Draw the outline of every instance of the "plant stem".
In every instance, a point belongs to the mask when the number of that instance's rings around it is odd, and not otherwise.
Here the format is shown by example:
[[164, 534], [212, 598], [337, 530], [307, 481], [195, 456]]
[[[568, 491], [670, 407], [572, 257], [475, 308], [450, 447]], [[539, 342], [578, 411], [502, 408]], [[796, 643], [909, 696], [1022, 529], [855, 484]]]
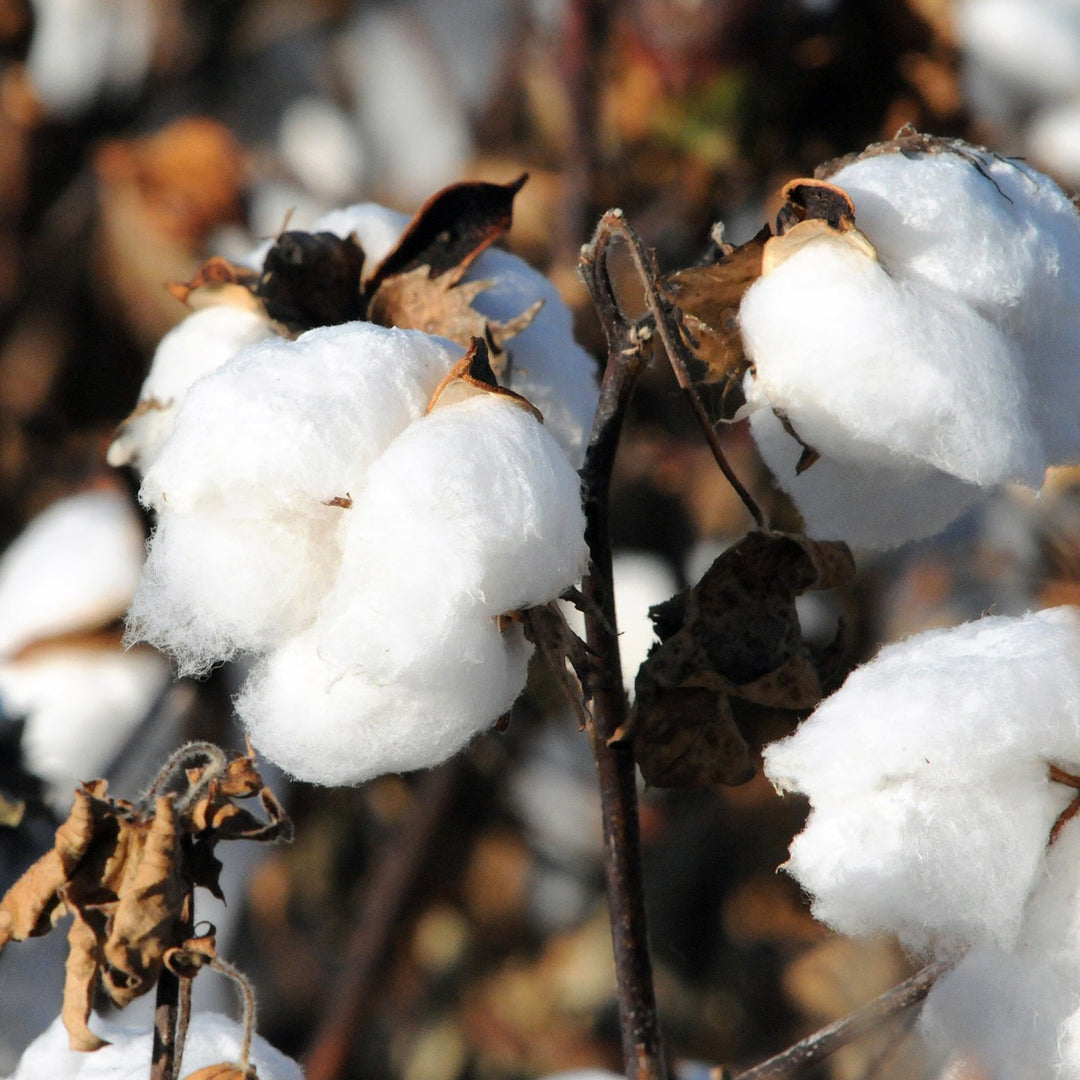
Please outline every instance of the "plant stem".
[[586, 537], [592, 562], [582, 588], [591, 603], [586, 618], [587, 640], [596, 657], [597, 674], [593, 684], [592, 744], [598, 772], [605, 846], [605, 869], [611, 924], [624, 1063], [628, 1080], [663, 1080], [666, 1076], [652, 977], [642, 879], [635, 765], [629, 745], [621, 742], [612, 746], [608, 741], [627, 720], [628, 709], [622, 681], [614, 599], [608, 511], [611, 473], [626, 408], [643, 361], [641, 339], [620, 310], [605, 266], [612, 222], [622, 218], [614, 211], [603, 219], [592, 244], [582, 256], [582, 270], [608, 338], [609, 353], [596, 417], [582, 473], [586, 516]]
[[[954, 965], [955, 960], [943, 960], [931, 964], [857, 1011], [823, 1028], [770, 1059], [735, 1076], [732, 1080], [786, 1080], [803, 1067], [819, 1062], [839, 1049], [922, 1001], [938, 979]], [[713, 1075], [719, 1079], [723, 1074], [721, 1070], [714, 1070]]]
[[[150, 1080], [176, 1080], [176, 1069], [178, 1057], [178, 1024], [181, 996], [181, 979], [167, 967], [162, 967], [157, 983], [154, 1016], [154, 1031]], [[173, 944], [179, 946], [190, 936], [193, 911], [193, 894], [189, 888], [182, 907], [182, 913], [175, 932]]]

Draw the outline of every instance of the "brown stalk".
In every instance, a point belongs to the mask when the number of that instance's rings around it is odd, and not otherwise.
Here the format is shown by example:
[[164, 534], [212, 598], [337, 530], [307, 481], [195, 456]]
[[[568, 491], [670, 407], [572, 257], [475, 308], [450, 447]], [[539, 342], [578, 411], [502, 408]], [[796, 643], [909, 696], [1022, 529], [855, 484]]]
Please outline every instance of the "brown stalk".
[[715, 1069], [712, 1073], [713, 1080], [786, 1080], [803, 1068], [819, 1062], [841, 1048], [923, 1001], [939, 978], [954, 966], [955, 959], [938, 961], [926, 966], [914, 975], [855, 1012], [825, 1027], [757, 1066], [731, 1077], [725, 1070]]
[[[177, 1071], [182, 1049], [183, 1032], [179, 1023], [182, 993], [181, 980], [168, 966], [163, 966], [157, 981], [154, 1015], [154, 1026], [150, 1080], [177, 1080]], [[177, 924], [176, 935], [173, 945], [180, 946], [191, 934], [192, 926], [193, 896], [190, 888], [183, 903], [183, 915]]]
[[626, 319], [618, 305], [607, 270], [607, 252], [622, 217], [611, 211], [602, 220], [592, 243], [582, 252], [581, 269], [607, 336], [609, 352], [597, 411], [582, 473], [590, 567], [582, 588], [590, 602], [585, 620], [588, 644], [597, 657], [597, 673], [593, 689], [591, 738], [599, 779], [605, 849], [605, 872], [610, 913], [624, 1063], [628, 1080], [663, 1080], [667, 1076], [656, 1008], [643, 893], [635, 763], [627, 743], [611, 743], [612, 735], [627, 721], [628, 709], [622, 681], [614, 601], [609, 525], [609, 488], [623, 419], [637, 377], [643, 365], [642, 342], [636, 327]]

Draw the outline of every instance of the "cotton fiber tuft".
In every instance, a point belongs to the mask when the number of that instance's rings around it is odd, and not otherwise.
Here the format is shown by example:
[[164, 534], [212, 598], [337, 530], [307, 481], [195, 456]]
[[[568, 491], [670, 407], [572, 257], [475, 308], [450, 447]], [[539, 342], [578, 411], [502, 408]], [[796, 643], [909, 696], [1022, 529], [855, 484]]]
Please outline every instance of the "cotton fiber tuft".
[[886, 648], [858, 670], [789, 738], [766, 748], [766, 773], [778, 788], [807, 794], [812, 808], [805, 830], [794, 840], [786, 868], [812, 896], [815, 915], [838, 931], [851, 934], [891, 932], [913, 950], [954, 951], [975, 946], [1012, 949], [1022, 934], [1027, 902], [1046, 871], [1045, 849], [1052, 824], [1073, 794], [1066, 786], [1049, 781], [1049, 764], [1080, 771], [1080, 619], [1064, 606], [1017, 618], [989, 617], [951, 629], [927, 632]]
[[[841, 168], [828, 180], [848, 193], [854, 205], [856, 226], [876, 251], [845, 241], [843, 233], [822, 231], [773, 267], [745, 293], [738, 318], [752, 370], [745, 380], [752, 430], [776, 479], [794, 498], [812, 535], [844, 538], [864, 547], [885, 547], [934, 533], [994, 485], [1017, 480], [1038, 488], [1048, 465], [1080, 462], [1080, 414], [1070, 404], [1080, 399], [1080, 368], [1072, 360], [1080, 351], [1080, 216], [1053, 181], [1022, 164], [974, 148], [938, 142], [933, 153], [878, 153]], [[801, 474], [794, 470], [805, 444], [822, 456]], [[902, 512], [881, 514], [895, 488], [901, 493]], [[798, 438], [780, 426], [778, 414]]]

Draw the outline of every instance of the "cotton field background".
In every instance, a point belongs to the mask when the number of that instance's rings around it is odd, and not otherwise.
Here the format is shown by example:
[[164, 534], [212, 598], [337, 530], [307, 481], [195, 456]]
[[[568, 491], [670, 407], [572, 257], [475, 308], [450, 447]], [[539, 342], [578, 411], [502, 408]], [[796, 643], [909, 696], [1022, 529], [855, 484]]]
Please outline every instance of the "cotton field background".
[[[640, 785], [645, 884], [661, 1020], [673, 1075], [693, 1080], [722, 1065], [736, 1074], [897, 985], [928, 960], [963, 961], [938, 983], [919, 1026], [905, 1013], [801, 1076], [974, 1080], [1080, 1072], [1075, 845], [1067, 821], [1048, 858], [1039, 846], [1075, 793], [1042, 768], [1079, 758], [1080, 598], [1080, 375], [1080, 255], [1071, 200], [1080, 185], [1080, 6], [1067, 0], [229, 0], [0, 0], [0, 895], [50, 848], [79, 782], [105, 777], [110, 795], [135, 799], [185, 740], [263, 749], [258, 769], [296, 825], [293, 844], [222, 844], [221, 902], [200, 891], [195, 917], [217, 926], [217, 953], [252, 979], [258, 1003], [257, 1075], [428, 1080], [510, 1080], [584, 1069], [622, 1072], [595, 769], [579, 716], [507, 614], [560, 596], [586, 568], [577, 485], [606, 345], [576, 262], [603, 211], [619, 206], [669, 276], [749, 241], [783, 208], [783, 185], [904, 128], [992, 148], [986, 156], [936, 152], [918, 175], [904, 152], [838, 165], [827, 178], [849, 196], [854, 225], [815, 247], [781, 249], [739, 309], [747, 371], [740, 410], [718, 384], [702, 390], [731, 465], [774, 527], [852, 544], [854, 579], [794, 598], [806, 648], [831, 655], [827, 691], [875, 655], [793, 736], [803, 712], [742, 703], [752, 779], [686, 791]], [[200, 270], [213, 255], [256, 274], [281, 235], [305, 230], [360, 244], [369, 269], [395, 253], [409, 219], [437, 190], [466, 179], [511, 188], [524, 173], [507, 235], [461, 262], [465, 283], [491, 282], [470, 307], [518, 342], [498, 381], [544, 414], [463, 378], [457, 346], [398, 325], [347, 330], [227, 302]], [[625, 687], [656, 640], [647, 610], [694, 584], [754, 523], [719, 471], [664, 363], [640, 378], [616, 463], [610, 514]], [[153, 994], [93, 1021], [113, 1046], [75, 1058], [58, 1023], [67, 948], [60, 932], [6, 945], [0, 955], [0, 1076], [126, 1076], [130, 1055], [148, 1054]], [[235, 1052], [243, 1007], [229, 978], [199, 976], [185, 1075]], [[361, 346], [387, 366], [352, 380], [348, 358]], [[614, 263], [619, 295], [640, 315], [630, 264]], [[326, 421], [330, 394], [355, 425], [341, 433]], [[1027, 1009], [1040, 1020], [1025, 1042], [1009, 1035]], [[485, 674], [481, 702], [454, 648]], [[498, 544], [506, 531], [533, 538], [509, 555]]]

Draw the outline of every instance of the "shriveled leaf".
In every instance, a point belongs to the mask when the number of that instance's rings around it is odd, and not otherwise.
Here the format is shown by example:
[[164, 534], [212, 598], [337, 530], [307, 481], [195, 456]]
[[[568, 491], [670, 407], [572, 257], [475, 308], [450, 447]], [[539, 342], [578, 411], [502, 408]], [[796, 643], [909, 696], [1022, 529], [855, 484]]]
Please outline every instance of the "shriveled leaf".
[[69, 953], [66, 963], [66, 973], [61, 1012], [62, 1020], [69, 1036], [70, 1049], [77, 1051], [94, 1051], [108, 1044], [87, 1027], [98, 973], [102, 962], [99, 934], [79, 910], [74, 908], [74, 918], [68, 936]]
[[492, 394], [500, 396], [510, 403], [531, 413], [539, 422], [543, 422], [542, 414], [523, 396], [500, 386], [490, 363], [490, 355], [486, 342], [481, 337], [474, 337], [465, 356], [458, 362], [436, 387], [426, 408], [425, 415], [439, 407], [443, 407], [479, 394]]
[[671, 274], [660, 281], [661, 293], [679, 308], [688, 345], [703, 368], [691, 374], [700, 382], [713, 383], [740, 377], [749, 365], [744, 353], [738, 322], [738, 310], [746, 290], [760, 277], [764, 247], [771, 234], [767, 226], [752, 239], [737, 247], [727, 246], [719, 261], [709, 265], [684, 269]]
[[361, 279], [365, 256], [354, 234], [344, 239], [331, 232], [308, 233], [297, 230], [281, 233], [266, 255], [262, 273], [258, 278], [257, 293], [265, 304], [269, 317], [285, 326], [290, 332], [297, 333], [319, 326], [335, 325], [364, 318], [366, 304], [361, 294]]
[[186, 890], [180, 878], [178, 826], [173, 794], [157, 799], [153, 819], [133, 875], [126, 875], [103, 954], [105, 962], [104, 985], [114, 1003], [122, 1007], [149, 990], [156, 982], [161, 969], [164, 952], [174, 938]]
[[508, 231], [512, 223], [513, 199], [529, 177], [526, 173], [513, 182], [503, 185], [486, 182], [464, 182], [451, 185], [432, 196], [420, 209], [406, 228], [395, 247], [374, 270], [365, 285], [366, 294], [373, 295], [388, 278], [423, 268], [429, 277], [438, 277], [452, 270], [464, 271], [479, 254]]
[[[710, 782], [711, 775], [726, 783], [737, 782], [722, 777], [745, 775], [745, 765], [728, 699], [735, 698], [770, 707], [801, 710], [814, 706], [823, 694], [823, 670], [803, 641], [794, 599], [805, 590], [837, 587], [854, 575], [854, 563], [847, 545], [781, 533], [754, 532], [720, 555], [696, 586], [650, 610], [660, 643], [653, 648], [637, 675], [635, 704], [627, 732], [643, 775], [659, 786]], [[660, 778], [675, 776], [678, 783]]]
[[592, 695], [592, 679], [595, 669], [593, 655], [588, 646], [570, 627], [557, 602], [551, 602], [519, 612], [526, 639], [535, 645], [538, 653], [553, 675], [577, 714], [580, 727], [584, 729], [589, 719], [587, 704]]
[[688, 788], [712, 784], [739, 785], [751, 779], [755, 771], [750, 749], [736, 725], [727, 697], [708, 688], [688, 686], [663, 691], [636, 702], [632, 732], [634, 754], [644, 779], [651, 787]]
[[490, 319], [472, 307], [472, 301], [491, 285], [490, 281], [460, 282], [465, 268], [458, 265], [433, 278], [425, 265], [385, 278], [371, 299], [368, 311], [369, 320], [380, 325], [420, 330], [452, 340], [466, 348], [475, 337], [489, 339], [496, 349], [528, 327], [543, 304], [539, 300], [513, 319], [503, 322]]

